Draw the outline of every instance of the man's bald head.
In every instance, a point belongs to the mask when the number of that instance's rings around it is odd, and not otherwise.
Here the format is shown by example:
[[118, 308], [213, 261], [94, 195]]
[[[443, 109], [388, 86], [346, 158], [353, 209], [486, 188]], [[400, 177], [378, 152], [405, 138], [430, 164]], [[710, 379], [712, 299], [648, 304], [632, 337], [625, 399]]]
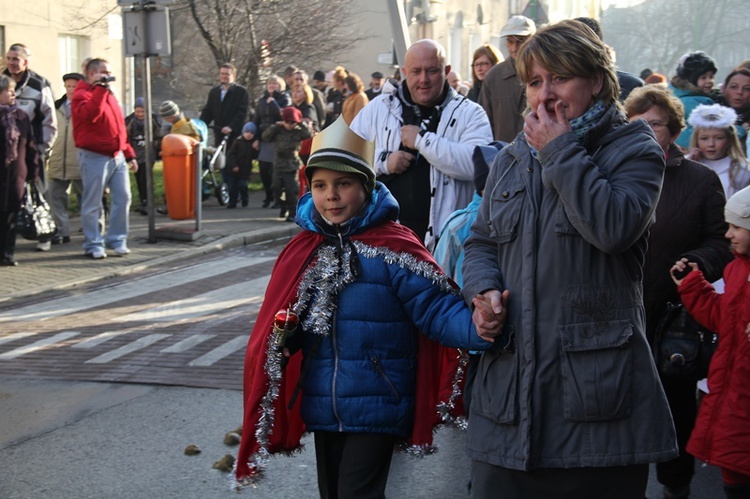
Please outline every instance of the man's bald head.
[[414, 103], [428, 108], [438, 104], [444, 89], [447, 74], [450, 72], [450, 65], [445, 65], [445, 49], [436, 41], [429, 39], [423, 39], [412, 44], [406, 52], [404, 64], [402, 69], [406, 77], [406, 83]]

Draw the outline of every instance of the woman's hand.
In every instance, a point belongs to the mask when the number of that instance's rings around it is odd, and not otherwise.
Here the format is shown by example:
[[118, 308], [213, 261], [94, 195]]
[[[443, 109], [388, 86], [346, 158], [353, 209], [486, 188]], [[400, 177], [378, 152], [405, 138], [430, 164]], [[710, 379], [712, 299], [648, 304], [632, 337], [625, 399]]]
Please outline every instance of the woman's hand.
[[682, 258], [676, 262], [670, 270], [670, 274], [674, 282], [679, 286], [686, 275], [690, 272], [694, 270], [699, 270], [697, 263], [693, 262], [689, 262], [687, 258]]
[[555, 102], [555, 121], [547, 111], [543, 102], [538, 106], [536, 111], [531, 112], [525, 119], [523, 130], [525, 134], [527, 142], [531, 145], [538, 151], [542, 150], [546, 145], [554, 139], [573, 130], [565, 116], [565, 110], [562, 101]]
[[494, 342], [494, 338], [501, 333], [506, 320], [507, 304], [509, 293], [508, 289], [501, 293], [499, 290], [489, 290], [481, 294], [477, 294], [472, 300], [472, 305], [475, 307], [472, 315], [472, 319], [478, 334], [483, 339], [490, 342]]

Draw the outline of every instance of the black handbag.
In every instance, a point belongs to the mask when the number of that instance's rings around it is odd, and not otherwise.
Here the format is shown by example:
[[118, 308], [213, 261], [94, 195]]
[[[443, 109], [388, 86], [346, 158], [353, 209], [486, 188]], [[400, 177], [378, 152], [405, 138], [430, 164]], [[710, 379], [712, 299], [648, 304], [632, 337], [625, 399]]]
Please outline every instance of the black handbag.
[[26, 183], [25, 193], [22, 201], [22, 205], [17, 216], [16, 231], [25, 239], [30, 240], [51, 239], [57, 232], [57, 227], [49, 205], [37, 188], [33, 183]]
[[708, 330], [702, 326], [690, 316], [681, 303], [673, 303], [669, 302], [655, 332], [655, 339], [654, 354], [657, 367], [664, 377], [676, 379], [699, 380], [707, 376], [711, 358], [718, 345], [718, 335]]

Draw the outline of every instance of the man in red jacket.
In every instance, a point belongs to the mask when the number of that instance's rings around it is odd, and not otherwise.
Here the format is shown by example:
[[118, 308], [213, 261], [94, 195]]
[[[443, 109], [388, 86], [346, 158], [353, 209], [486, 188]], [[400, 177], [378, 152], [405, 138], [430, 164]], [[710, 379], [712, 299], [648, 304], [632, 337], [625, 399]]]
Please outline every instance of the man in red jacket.
[[[128, 220], [131, 198], [128, 167], [134, 172], [138, 169], [133, 148], [129, 144], [123, 116], [120, 105], [108, 85], [113, 80], [108, 61], [99, 58], [90, 60], [86, 67], [86, 80], [79, 82], [74, 91], [71, 107], [75, 144], [79, 151], [79, 162], [83, 187], [83, 195], [81, 203], [81, 218], [85, 240], [84, 249], [86, 256], [100, 260], [107, 256], [105, 247], [111, 249], [117, 257], [131, 253], [127, 246]], [[111, 204], [108, 228], [104, 236], [99, 223], [102, 196], [108, 186], [110, 190]]]

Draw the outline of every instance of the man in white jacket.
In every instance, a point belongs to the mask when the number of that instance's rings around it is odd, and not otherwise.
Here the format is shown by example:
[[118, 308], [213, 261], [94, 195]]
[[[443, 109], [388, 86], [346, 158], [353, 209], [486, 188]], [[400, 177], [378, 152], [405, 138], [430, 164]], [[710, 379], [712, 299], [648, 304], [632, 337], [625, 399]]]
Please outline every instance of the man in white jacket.
[[472, 153], [476, 145], [486, 145], [492, 141], [492, 134], [488, 118], [481, 107], [460, 95], [447, 85], [446, 78], [452, 67], [446, 64], [444, 48], [434, 40], [425, 39], [416, 42], [408, 49], [402, 69], [406, 81], [390, 91], [384, 90], [382, 94], [362, 109], [351, 124], [351, 130], [367, 140], [375, 142], [375, 155], [373, 163], [377, 179], [387, 185], [401, 206], [400, 221], [421, 236], [428, 248], [432, 249], [443, 223], [453, 211], [465, 207], [471, 201], [473, 193], [473, 170]]

